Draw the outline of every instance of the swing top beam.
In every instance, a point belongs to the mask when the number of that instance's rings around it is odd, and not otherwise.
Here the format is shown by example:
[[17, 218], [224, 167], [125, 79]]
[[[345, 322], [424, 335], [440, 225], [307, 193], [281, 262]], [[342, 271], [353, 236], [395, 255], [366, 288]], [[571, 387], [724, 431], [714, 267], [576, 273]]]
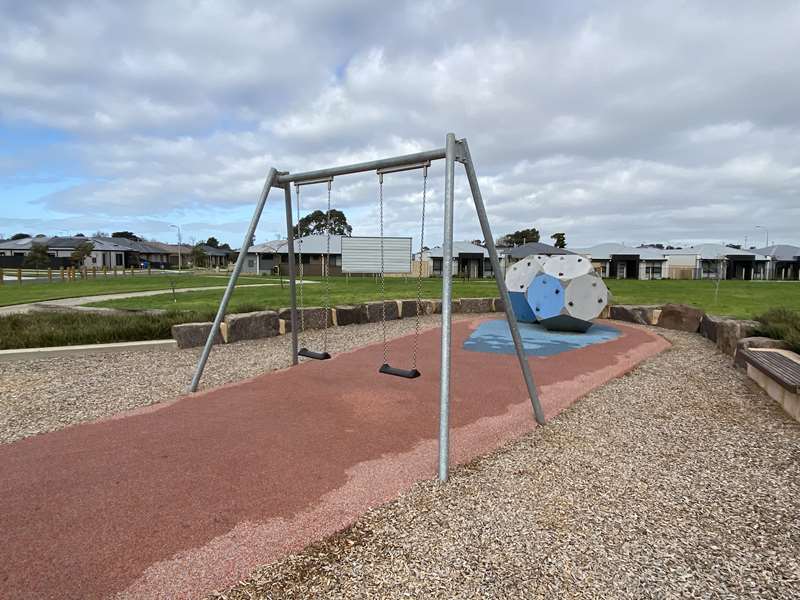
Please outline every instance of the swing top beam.
[[407, 166], [412, 167], [428, 161], [446, 159], [446, 148], [438, 148], [438, 149], [383, 159], [304, 172], [294, 173], [278, 173], [276, 185], [282, 187], [287, 184], [308, 182], [315, 180], [324, 180], [335, 176]]

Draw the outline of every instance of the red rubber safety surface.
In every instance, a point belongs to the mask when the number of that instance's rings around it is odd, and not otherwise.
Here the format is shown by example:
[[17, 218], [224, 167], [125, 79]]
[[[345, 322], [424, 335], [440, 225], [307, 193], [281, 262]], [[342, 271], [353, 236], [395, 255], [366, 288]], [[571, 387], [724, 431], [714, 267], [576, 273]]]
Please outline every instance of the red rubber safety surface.
[[[0, 597], [70, 598], [133, 597], [194, 598], [233, 583], [253, 569], [347, 525], [370, 508], [391, 499], [418, 480], [435, 477], [439, 410], [439, 329], [420, 335], [420, 378], [410, 380], [377, 374], [382, 358], [380, 346], [373, 345], [318, 362], [314, 361], [106, 420], [81, 425], [0, 446]], [[451, 403], [451, 459], [463, 463], [535, 427], [516, 356], [463, 351], [460, 347], [482, 318], [453, 324]], [[529, 359], [548, 419], [553, 417], [582, 395], [670, 345], [648, 331], [616, 324], [623, 334], [614, 340], [550, 357]], [[390, 363], [406, 368], [413, 338], [408, 336], [390, 343]]]

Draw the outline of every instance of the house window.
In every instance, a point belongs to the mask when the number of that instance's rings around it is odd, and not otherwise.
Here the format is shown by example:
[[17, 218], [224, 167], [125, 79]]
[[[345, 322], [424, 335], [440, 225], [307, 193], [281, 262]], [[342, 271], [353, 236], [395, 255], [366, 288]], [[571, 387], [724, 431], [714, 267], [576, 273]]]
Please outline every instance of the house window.
[[311, 260], [311, 256], [307, 254], [303, 254], [302, 257], [302, 263], [305, 264], [310, 264]]
[[248, 262], [248, 266], [249, 268], [253, 268], [255, 265], [255, 261], [251, 259], [249, 259]]
[[123, 264], [123, 255], [121, 254], [115, 254], [115, 265], [118, 266], [122, 266]]
[[95, 264], [97, 263], [97, 258], [94, 256], [92, 256], [92, 263]]

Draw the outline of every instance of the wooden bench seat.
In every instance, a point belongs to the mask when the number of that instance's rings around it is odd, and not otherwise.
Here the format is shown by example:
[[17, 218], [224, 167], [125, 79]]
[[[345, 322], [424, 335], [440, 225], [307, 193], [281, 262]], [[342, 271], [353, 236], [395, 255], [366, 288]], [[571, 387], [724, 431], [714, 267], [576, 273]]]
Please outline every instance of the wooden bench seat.
[[795, 394], [800, 393], [800, 364], [788, 356], [781, 352], [770, 350], [758, 350], [746, 349], [742, 351], [746, 363], [751, 365], [763, 373], [771, 378], [782, 387]]

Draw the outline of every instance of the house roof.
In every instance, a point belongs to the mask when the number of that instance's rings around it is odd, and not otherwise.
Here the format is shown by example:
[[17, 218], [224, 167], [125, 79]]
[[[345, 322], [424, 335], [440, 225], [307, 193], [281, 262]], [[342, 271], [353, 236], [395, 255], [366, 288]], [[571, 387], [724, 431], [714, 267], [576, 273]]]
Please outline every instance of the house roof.
[[62, 250], [71, 250], [83, 243], [88, 242], [93, 244], [95, 250], [102, 251], [123, 251], [126, 249], [112, 242], [107, 242], [100, 238], [64, 236], [54, 236], [52, 237], [24, 238], [17, 240], [10, 240], [0, 243], [0, 248], [11, 250], [29, 250], [33, 244], [45, 244], [49, 249]]
[[618, 256], [622, 255], [633, 256], [639, 256], [639, 260], [665, 261], [664, 251], [651, 248], [642, 248], [627, 246], [617, 243], [603, 243], [591, 247], [578, 249], [573, 249], [573, 252], [583, 255], [596, 260], [610, 260], [612, 256]]
[[92, 237], [91, 240], [98, 241], [109, 244], [114, 244], [123, 249], [134, 251], [139, 253], [154, 254], [162, 254], [166, 251], [156, 243], [150, 242], [135, 241], [127, 238], [113, 237]]
[[506, 248], [504, 253], [514, 258], [522, 259], [533, 254], [548, 255], [559, 255], [576, 254], [566, 249], [558, 248], [549, 244], [538, 242], [530, 242], [510, 248]]
[[800, 247], [792, 245], [779, 244], [753, 250], [753, 252], [766, 256], [771, 256], [774, 260], [781, 261], [792, 261], [800, 259]]
[[229, 252], [228, 250], [221, 249], [205, 244], [199, 244], [199, 247], [203, 249], [207, 256], [228, 256]]
[[[302, 252], [305, 254], [325, 254], [327, 251], [327, 236], [324, 234], [317, 234], [294, 239], [294, 252], [300, 252], [302, 240]], [[341, 254], [341, 235], [330, 235], [330, 254]], [[288, 253], [288, 242], [282, 241], [277, 250], [278, 253], [284, 254]]]
[[724, 256], [733, 256], [750, 257], [758, 261], [768, 260], [768, 258], [755, 250], [742, 250], [730, 247], [720, 244], [707, 243], [688, 247], [682, 249], [668, 250], [662, 251], [666, 255], [693, 255], [697, 256], [702, 260], [714, 260]]
[[248, 253], [277, 253], [283, 246], [284, 252], [287, 244], [287, 240], [274, 240], [266, 242], [248, 247]]
[[[485, 248], [467, 241], [453, 241], [453, 257], [457, 257], [461, 254], [481, 254], [485, 257], [489, 256], [488, 250]], [[439, 258], [443, 257], [443, 249], [440, 245], [429, 249], [429, 256], [433, 258]]]

